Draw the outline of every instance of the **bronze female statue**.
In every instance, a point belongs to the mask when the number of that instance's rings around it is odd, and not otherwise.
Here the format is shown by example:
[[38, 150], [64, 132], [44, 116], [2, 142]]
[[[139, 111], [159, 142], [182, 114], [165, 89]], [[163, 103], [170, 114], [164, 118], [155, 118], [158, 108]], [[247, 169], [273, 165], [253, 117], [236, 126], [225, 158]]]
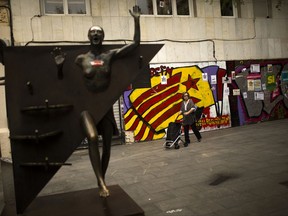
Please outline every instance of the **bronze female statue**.
[[[140, 10], [138, 6], [134, 6], [133, 11], [129, 10], [130, 13], [134, 20], [135, 29], [133, 42], [122, 47], [122, 48], [110, 50], [103, 52], [102, 49], [102, 43], [104, 39], [104, 32], [102, 28], [98, 26], [92, 26], [88, 32], [88, 37], [90, 41], [90, 51], [85, 54], [78, 55], [75, 62], [82, 69], [86, 87], [91, 91], [96, 93], [104, 90], [109, 86], [111, 75], [111, 68], [113, 61], [122, 57], [134, 50], [140, 43]], [[99, 189], [99, 193], [101, 197], [105, 197], [109, 196], [109, 191], [105, 182], [105, 174], [109, 164], [111, 147], [112, 136], [116, 126], [112, 106], [109, 110], [96, 126], [92, 114], [85, 110], [81, 114], [81, 121], [82, 121], [84, 130], [88, 140], [90, 161], [97, 178]], [[98, 134], [101, 134], [103, 139], [103, 148], [102, 157], [101, 157], [98, 144]]]

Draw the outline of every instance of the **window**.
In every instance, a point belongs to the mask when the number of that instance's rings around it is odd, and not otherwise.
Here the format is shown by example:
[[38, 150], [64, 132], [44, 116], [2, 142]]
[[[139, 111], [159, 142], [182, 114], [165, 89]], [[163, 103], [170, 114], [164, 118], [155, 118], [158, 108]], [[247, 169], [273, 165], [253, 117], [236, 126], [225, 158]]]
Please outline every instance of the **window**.
[[137, 4], [140, 8], [141, 10], [141, 14], [148, 15], [153, 15], [153, 1], [151, 0], [138, 0], [137, 3]]
[[233, 11], [233, 4], [232, 0], [220, 0], [221, 10], [221, 16], [234, 16]]
[[171, 0], [157, 0], [157, 15], [172, 15], [172, 7]]
[[63, 14], [64, 12], [63, 1], [59, 0], [51, 1], [45, 0], [44, 2], [45, 14]]
[[68, 13], [71, 14], [87, 14], [85, 2], [85, 0], [68, 0]]
[[88, 5], [88, 0], [43, 0], [43, 8], [44, 14], [88, 14], [88, 9], [89, 3]]
[[256, 0], [258, 1], [253, 1], [253, 7], [254, 13], [254, 17], [260, 17], [267, 18], [271, 17], [272, 13], [272, 5], [271, 0]]
[[189, 12], [189, 4], [188, 0], [176, 0], [177, 14], [178, 15], [187, 15], [191, 14]]
[[[140, 8], [141, 10], [141, 14], [146, 15], [178, 15], [185, 16], [190, 15], [190, 6], [189, 1], [191, 0], [137, 0], [136, 3]], [[193, 0], [194, 3], [195, 0]]]

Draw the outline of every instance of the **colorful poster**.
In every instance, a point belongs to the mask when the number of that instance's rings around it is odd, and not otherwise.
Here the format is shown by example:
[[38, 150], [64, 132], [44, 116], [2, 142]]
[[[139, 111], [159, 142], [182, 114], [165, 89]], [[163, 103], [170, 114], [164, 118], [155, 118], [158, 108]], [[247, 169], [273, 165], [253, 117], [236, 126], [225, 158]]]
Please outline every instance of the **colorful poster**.
[[251, 63], [250, 68], [251, 73], [259, 73], [260, 71], [260, 64], [252, 64]]
[[288, 83], [288, 71], [282, 71], [281, 76], [281, 81], [284, 83]]
[[217, 76], [215, 75], [211, 75], [211, 84], [217, 84]]
[[233, 89], [233, 96], [239, 96], [240, 94], [240, 89]]
[[268, 73], [272, 73], [273, 71], [273, 65], [271, 64], [267, 64], [267, 71]]
[[247, 82], [247, 90], [250, 91], [254, 91], [254, 80], [250, 79], [248, 79]]
[[227, 87], [225, 88], [224, 89], [224, 96], [229, 96], [230, 95], [230, 91], [228, 87]]
[[167, 77], [164, 75], [162, 75], [161, 78], [161, 84], [163, 85], [167, 85]]
[[234, 79], [235, 81], [236, 77], [235, 71], [231, 71], [231, 77], [233, 81]]
[[262, 90], [261, 83], [261, 79], [255, 79], [254, 82], [254, 90], [257, 91], [261, 91]]
[[254, 99], [257, 100], [264, 100], [264, 92], [255, 92], [254, 95]]
[[276, 86], [276, 79], [274, 74], [273, 73], [271, 74], [266, 74], [266, 86], [267, 90], [271, 91], [275, 90]]
[[247, 99], [248, 95], [247, 92], [243, 92], [243, 98], [246, 99]]
[[208, 74], [207, 73], [203, 73], [202, 76], [203, 81], [208, 81]]

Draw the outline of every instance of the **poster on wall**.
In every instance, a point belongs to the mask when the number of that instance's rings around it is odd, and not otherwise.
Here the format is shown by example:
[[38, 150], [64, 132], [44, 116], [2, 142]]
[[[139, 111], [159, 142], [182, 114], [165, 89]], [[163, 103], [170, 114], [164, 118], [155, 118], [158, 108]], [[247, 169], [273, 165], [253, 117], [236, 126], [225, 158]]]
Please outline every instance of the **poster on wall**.
[[273, 71], [273, 65], [271, 64], [267, 64], [267, 71], [268, 73], [272, 73]]
[[211, 75], [211, 84], [217, 84], [217, 76], [215, 75]]
[[276, 86], [276, 79], [274, 74], [266, 74], [266, 89], [270, 91], [271, 91], [275, 90]]
[[264, 100], [264, 92], [254, 92], [254, 99], [257, 100]]
[[243, 98], [246, 99], [247, 99], [248, 95], [247, 92], [243, 92]]
[[207, 73], [203, 73], [202, 76], [203, 81], [208, 81], [208, 74]]
[[228, 87], [227, 87], [225, 88], [224, 89], [224, 96], [229, 96], [230, 95], [230, 91]]
[[162, 75], [161, 78], [161, 84], [163, 85], [167, 85], [167, 77], [164, 75]]
[[281, 79], [282, 83], [288, 83], [288, 71], [283, 70], [281, 74]]
[[233, 96], [239, 96], [240, 94], [240, 89], [233, 89]]
[[251, 63], [250, 68], [251, 73], [259, 73], [260, 71], [260, 64], [252, 64]]
[[254, 90], [257, 91], [261, 91], [262, 89], [261, 83], [261, 79], [255, 79], [254, 82]]
[[235, 71], [231, 71], [231, 77], [233, 81], [234, 79], [235, 81], [236, 77]]
[[250, 91], [254, 91], [254, 80], [252, 79], [248, 79], [247, 82], [247, 90]]

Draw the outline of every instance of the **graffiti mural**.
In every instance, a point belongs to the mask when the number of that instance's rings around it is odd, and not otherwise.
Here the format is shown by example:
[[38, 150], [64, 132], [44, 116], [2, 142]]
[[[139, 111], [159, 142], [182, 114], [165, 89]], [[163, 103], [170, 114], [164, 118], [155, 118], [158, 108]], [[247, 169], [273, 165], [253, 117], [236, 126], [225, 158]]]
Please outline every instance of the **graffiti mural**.
[[[239, 125], [243, 125], [262, 121], [275, 120], [284, 118], [288, 118], [288, 81], [287, 77], [288, 71], [288, 61], [283, 60], [275, 61], [263, 61], [259, 62], [255, 61], [235, 62], [235, 82], [233, 82], [233, 89], [237, 88], [240, 89], [240, 95], [237, 100], [237, 110], [239, 117]], [[258, 67], [259, 71], [252, 71], [255, 69], [250, 65]]]
[[188, 91], [192, 98], [195, 104], [199, 107], [198, 112], [199, 119], [197, 123], [199, 131], [205, 131], [249, 124], [264, 121], [288, 118], [288, 60], [259, 61], [255, 60], [251, 61], [239, 61], [217, 62], [217, 65], [209, 63], [199, 63], [194, 65], [182, 66], [170, 64], [168, 65], [155, 65], [150, 68], [151, 78], [151, 88], [132, 89], [124, 93], [124, 129], [134, 133], [135, 141], [142, 141], [160, 139], [165, 137], [169, 122], [181, 121], [182, 116], [178, 116], [183, 92]]
[[199, 108], [200, 113], [197, 114], [200, 118], [197, 125], [201, 131], [223, 128], [231, 126], [230, 119], [229, 101], [227, 91], [227, 83], [223, 82], [223, 78], [227, 77], [226, 70], [216, 65], [210, 66], [200, 67], [196, 65], [183, 67], [173, 67], [173, 65], [166, 66], [160, 65], [161, 66], [151, 68], [151, 88], [145, 88], [129, 90], [124, 93], [124, 116], [125, 130], [134, 131], [135, 141], [142, 141], [159, 139], [165, 137], [165, 133], [169, 123], [182, 120], [182, 116], [178, 116], [182, 100], [182, 93], [188, 91], [194, 102]]

